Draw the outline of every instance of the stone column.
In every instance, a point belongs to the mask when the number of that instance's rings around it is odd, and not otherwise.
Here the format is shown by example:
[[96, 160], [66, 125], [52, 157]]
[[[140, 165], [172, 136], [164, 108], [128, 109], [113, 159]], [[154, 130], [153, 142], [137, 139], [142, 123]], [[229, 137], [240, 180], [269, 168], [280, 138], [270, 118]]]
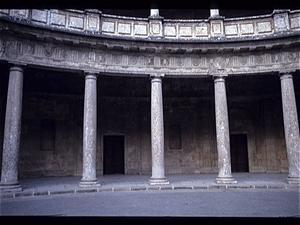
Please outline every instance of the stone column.
[[95, 74], [87, 73], [85, 76], [85, 87], [84, 106], [84, 110], [83, 133], [83, 175], [81, 180], [79, 183], [79, 187], [85, 188], [96, 187], [101, 187], [96, 177], [96, 158], [97, 136], [97, 77]]
[[299, 125], [298, 121], [296, 104], [293, 80], [291, 73], [280, 73], [281, 86], [282, 102], [283, 112], [284, 128], [286, 144], [287, 151], [287, 155], [289, 166], [289, 174], [287, 180], [288, 183], [295, 183], [300, 184], [300, 160]]
[[231, 173], [230, 145], [228, 112], [227, 103], [226, 92], [225, 81], [224, 77], [214, 77], [215, 102], [216, 127], [217, 144], [218, 158], [218, 163], [219, 173], [217, 178], [215, 182], [219, 184], [237, 183], [233, 177]]
[[163, 108], [162, 85], [162, 76], [151, 76], [151, 139], [152, 161], [152, 176], [148, 183], [151, 185], [164, 185], [169, 184], [165, 176], [164, 163], [164, 135], [163, 112]]
[[15, 65], [10, 68], [8, 89], [5, 121], [4, 140], [3, 147], [2, 170], [0, 186], [0, 191], [22, 191], [22, 188], [18, 181], [18, 171], [19, 149], [20, 145], [21, 123], [22, 106], [23, 86], [23, 74], [24, 70], [19, 66]]

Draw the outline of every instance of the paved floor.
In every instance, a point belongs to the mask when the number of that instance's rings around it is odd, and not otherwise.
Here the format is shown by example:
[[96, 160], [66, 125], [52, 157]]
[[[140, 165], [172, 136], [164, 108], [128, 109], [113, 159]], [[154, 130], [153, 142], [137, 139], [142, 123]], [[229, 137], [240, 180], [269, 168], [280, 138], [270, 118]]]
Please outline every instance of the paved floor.
[[148, 181], [151, 175], [105, 175], [97, 177], [102, 187], [89, 189], [85, 188], [79, 188], [78, 183], [81, 178], [77, 176], [73, 177], [44, 177], [20, 179], [19, 181], [24, 191], [15, 193], [5, 192], [1, 192], [1, 198], [9, 198], [42, 195], [48, 195], [74, 193], [97, 192], [110, 191], [108, 192], [121, 191], [140, 191], [163, 190], [197, 189], [225, 188], [240, 189], [250, 188], [255, 189], [286, 189], [295, 188], [299, 189], [299, 186], [295, 185], [290, 185], [286, 183], [287, 174], [247, 173], [233, 173], [233, 175], [238, 182], [237, 184], [218, 185], [214, 181], [218, 174], [179, 174], [167, 175], [167, 178], [171, 185], [159, 186], [152, 186], [148, 185]]

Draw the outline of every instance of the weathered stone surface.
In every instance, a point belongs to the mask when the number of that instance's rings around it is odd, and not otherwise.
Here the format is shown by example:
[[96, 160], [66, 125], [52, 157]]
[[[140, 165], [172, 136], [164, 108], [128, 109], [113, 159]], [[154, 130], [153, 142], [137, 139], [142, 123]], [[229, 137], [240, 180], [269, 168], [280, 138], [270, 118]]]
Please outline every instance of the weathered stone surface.
[[21, 190], [18, 180], [18, 172], [19, 150], [20, 145], [21, 123], [22, 107], [23, 85], [23, 69], [19, 66], [13, 66], [10, 68], [8, 89], [6, 110], [5, 119], [5, 125], [3, 147], [2, 167], [1, 176], [0, 190], [9, 190], [16, 191]]
[[227, 101], [225, 83], [225, 77], [216, 77], [214, 81], [215, 87], [214, 86], [215, 94], [215, 104], [216, 126], [217, 149], [218, 151], [218, 163], [219, 173], [215, 183], [236, 183], [236, 182], [231, 173], [230, 149], [229, 134], [229, 127], [228, 114]]
[[84, 115], [83, 138], [83, 173], [81, 181], [78, 186], [86, 188], [90, 187], [101, 186], [97, 180], [96, 175], [96, 160], [97, 138], [97, 79], [96, 75], [92, 74], [87, 74], [85, 77], [85, 88], [84, 111]]
[[299, 146], [300, 142], [299, 133], [299, 126], [297, 114], [297, 110], [295, 98], [294, 87], [291, 73], [282, 73], [280, 78], [281, 82], [282, 103], [283, 111], [284, 127], [286, 144], [288, 161], [289, 161], [289, 175], [287, 179], [288, 183], [300, 183], [300, 155]]
[[164, 133], [163, 112], [163, 108], [162, 85], [162, 76], [152, 76], [151, 79], [151, 140], [152, 162], [152, 175], [149, 181], [149, 185], [164, 185], [170, 183], [166, 179], [165, 175], [164, 160]]

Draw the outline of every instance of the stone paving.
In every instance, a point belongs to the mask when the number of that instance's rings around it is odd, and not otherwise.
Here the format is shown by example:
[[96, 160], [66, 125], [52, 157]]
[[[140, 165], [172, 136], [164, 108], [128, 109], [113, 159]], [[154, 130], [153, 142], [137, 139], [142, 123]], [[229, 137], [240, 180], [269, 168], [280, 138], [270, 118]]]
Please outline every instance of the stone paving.
[[60, 177], [45, 177], [20, 179], [19, 181], [23, 189], [21, 192], [10, 193], [12, 192], [1, 192], [1, 198], [10, 198], [30, 196], [35, 196], [61, 194], [70, 194], [96, 192], [100, 192], [107, 191], [111, 192], [118, 191], [146, 191], [157, 190], [200, 189], [211, 189], [215, 188], [230, 189], [244, 189], [248, 188], [255, 189], [279, 189], [300, 188], [300, 185], [293, 185], [286, 183], [287, 174], [247, 173], [233, 173], [233, 177], [239, 182], [236, 184], [217, 184], [214, 182], [218, 174], [177, 174], [167, 175], [167, 179], [170, 183], [169, 185], [151, 186], [147, 183], [151, 175], [105, 175], [97, 177], [102, 187], [96, 188], [81, 188], [77, 185], [82, 178], [78, 176]]

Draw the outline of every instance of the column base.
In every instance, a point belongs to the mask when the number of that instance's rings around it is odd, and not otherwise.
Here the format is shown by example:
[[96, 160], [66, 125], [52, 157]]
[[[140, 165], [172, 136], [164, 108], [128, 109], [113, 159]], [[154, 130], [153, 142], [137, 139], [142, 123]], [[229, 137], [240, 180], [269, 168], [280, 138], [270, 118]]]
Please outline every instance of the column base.
[[22, 188], [20, 184], [18, 183], [20, 182], [8, 183], [0, 182], [0, 192], [18, 192], [22, 191]]
[[88, 181], [90, 180], [81, 180], [78, 185], [80, 188], [94, 188], [101, 187], [100, 183], [96, 180]]
[[220, 184], [235, 184], [238, 182], [231, 176], [227, 176], [229, 177], [217, 177], [215, 181], [215, 183]]
[[152, 186], [157, 185], [168, 185], [169, 183], [166, 178], [150, 178], [150, 181], [149, 179], [148, 184]]
[[288, 176], [288, 178], [286, 180], [287, 183], [290, 184], [296, 184], [300, 185], [300, 177], [296, 177]]

